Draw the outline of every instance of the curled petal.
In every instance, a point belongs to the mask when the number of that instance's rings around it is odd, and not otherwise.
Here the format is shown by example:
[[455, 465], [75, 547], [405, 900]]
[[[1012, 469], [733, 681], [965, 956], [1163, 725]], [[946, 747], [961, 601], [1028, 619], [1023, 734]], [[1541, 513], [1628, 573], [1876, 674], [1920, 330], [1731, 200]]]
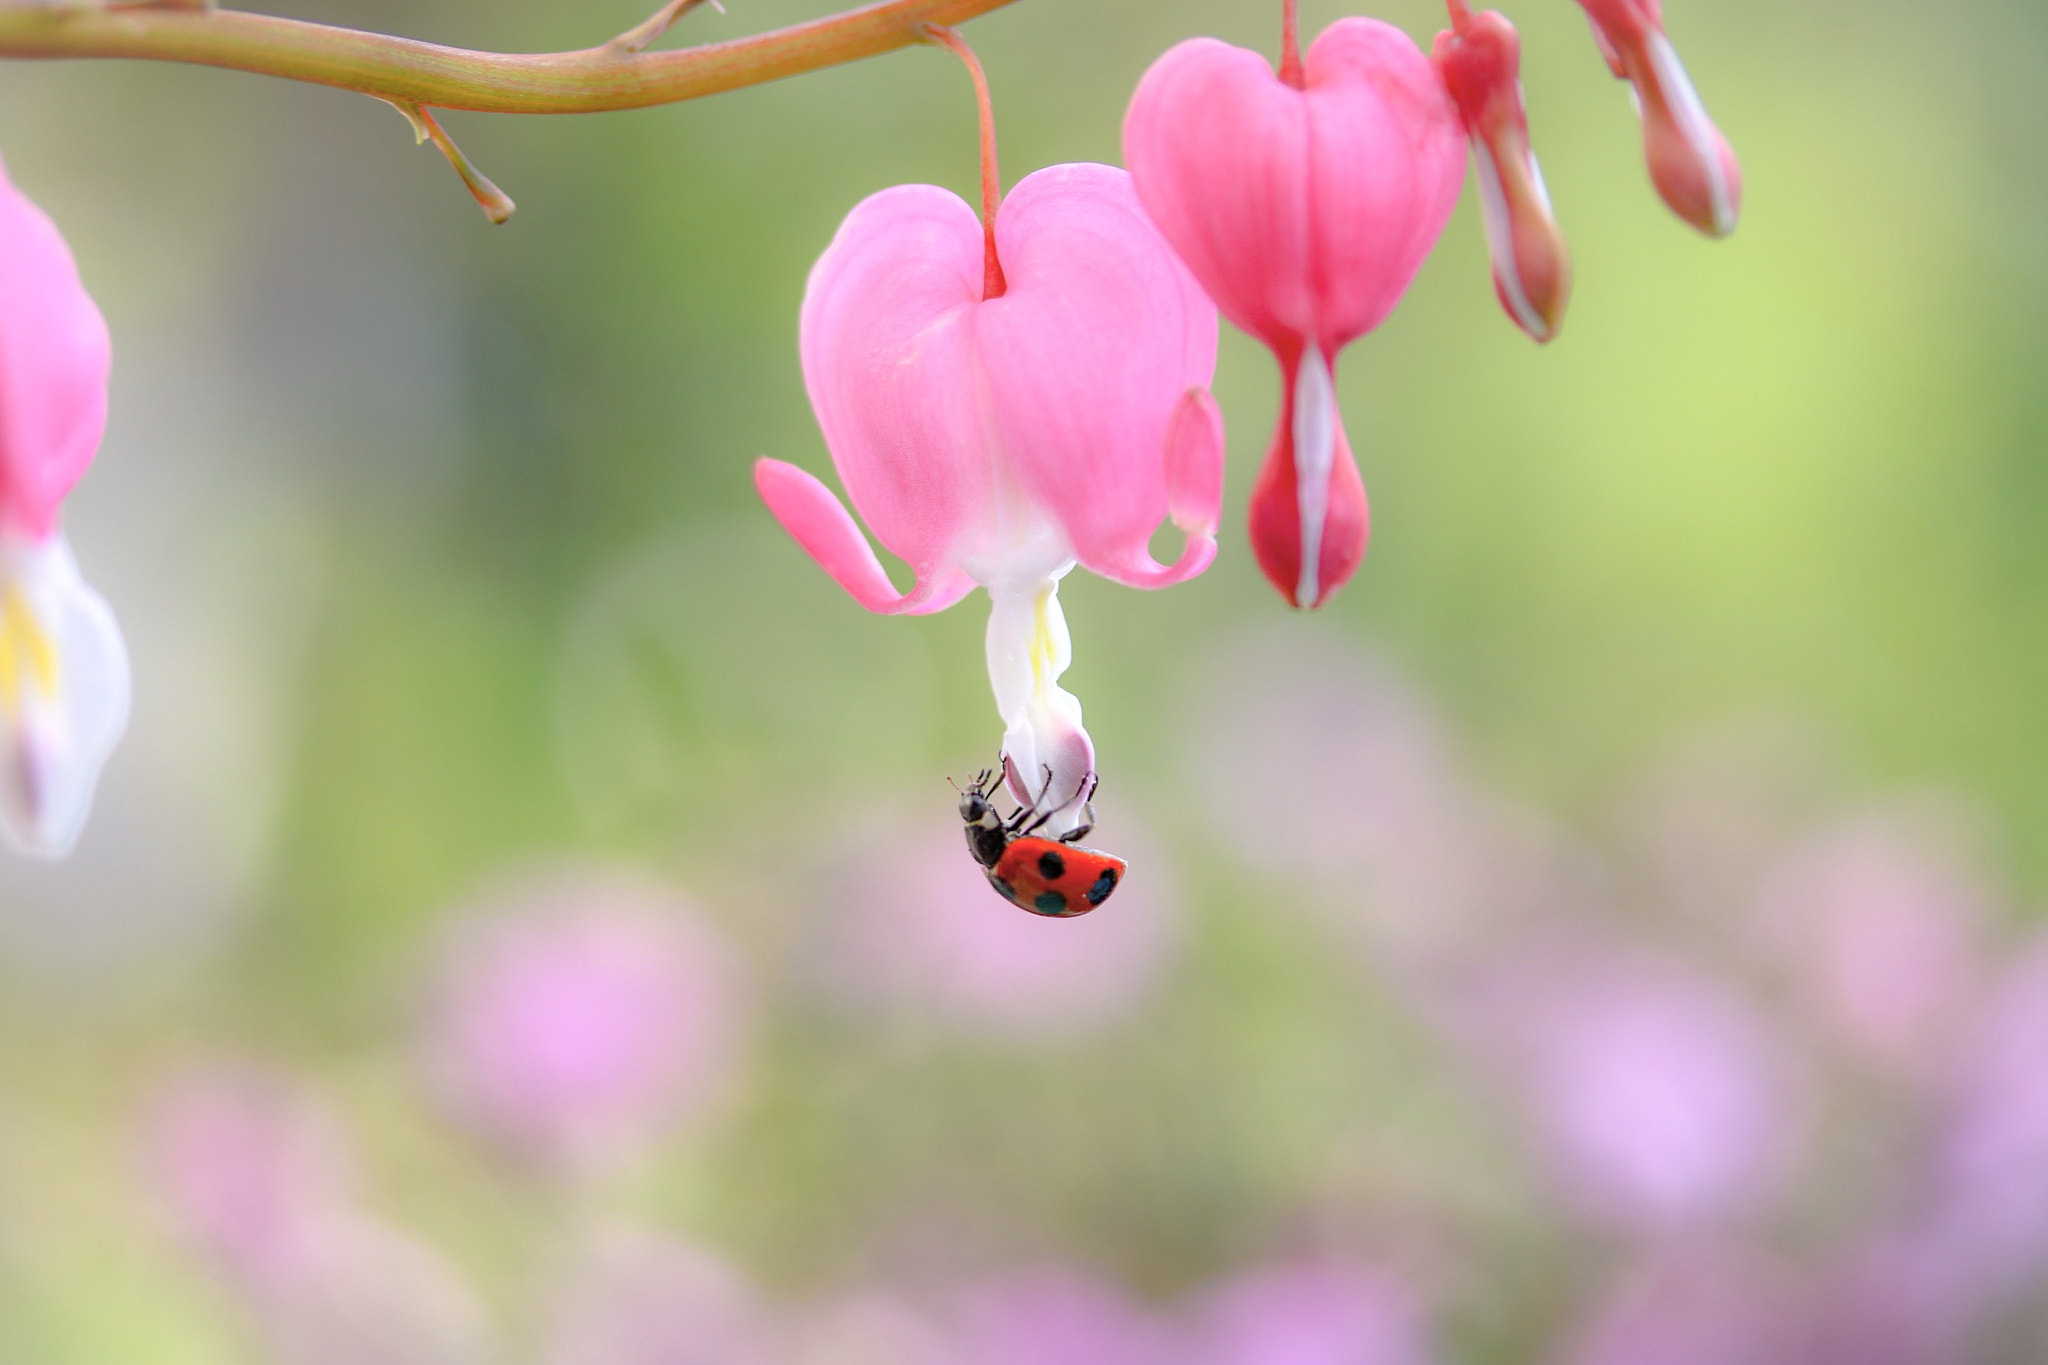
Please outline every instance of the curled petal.
[[1519, 73], [1519, 39], [1511, 24], [1496, 11], [1466, 15], [1436, 38], [1434, 58], [1457, 107], [1472, 147], [1497, 295], [1511, 318], [1538, 343], [1552, 339], [1561, 323], [1570, 285], [1570, 258], [1530, 143]]
[[1166, 434], [1165, 468], [1167, 503], [1170, 520], [1187, 537], [1181, 556], [1170, 566], [1155, 561], [1142, 541], [1130, 546], [1123, 561], [1091, 565], [1099, 572], [1129, 586], [1148, 589], [1170, 586], [1198, 576], [1213, 562], [1217, 549], [1216, 535], [1222, 502], [1225, 441], [1221, 410], [1207, 389], [1190, 389], [1178, 406]]
[[1319, 606], [1350, 577], [1363, 557], [1369, 537], [1370, 517], [1365, 490], [1344, 431], [1327, 360], [1312, 347], [1286, 364], [1286, 397], [1274, 441], [1250, 499], [1250, 536], [1256, 558], [1268, 578], [1291, 604], [1303, 610]]
[[1670, 210], [1702, 232], [1716, 238], [1732, 234], [1739, 216], [1742, 182], [1740, 167], [1728, 143], [1711, 120], [1663, 28], [1658, 0], [1580, 0], [1592, 23], [1601, 48], [1611, 67], [1634, 85], [1643, 122], [1646, 156], [1653, 182]]
[[61, 534], [36, 542], [0, 535], [0, 831], [17, 849], [33, 856], [56, 859], [70, 853], [86, 821], [100, 770], [127, 723], [130, 701], [129, 663], [122, 636], [104, 599], [84, 582]]
[[68, 247], [49, 218], [13, 186], [0, 165], [0, 524], [35, 540], [53, 531], [59, 504], [93, 459], [106, 422], [110, 343], [104, 320], [82, 285]]
[[860, 604], [877, 613], [919, 615], [938, 611], [956, 603], [974, 587], [973, 580], [955, 566], [943, 565], [931, 572], [920, 572], [910, 594], [899, 594], [858, 526], [837, 497], [818, 479], [794, 465], [763, 457], [755, 463], [755, 482], [762, 499], [791, 536]]
[[[974, 322], [989, 410], [1000, 446], [1028, 500], [1053, 514], [1082, 565], [1128, 583], [1149, 575], [1162, 584], [1145, 546], [1177, 496], [1168, 476], [1177, 422], [1190, 390], [1205, 388], [1213, 375], [1217, 340], [1216, 310], [1139, 204], [1127, 173], [1112, 167], [1080, 164], [1046, 168], [1017, 185], [1001, 209], [996, 234], [1009, 289], [976, 309]], [[1207, 564], [1197, 556], [1183, 559], [1187, 577]]]

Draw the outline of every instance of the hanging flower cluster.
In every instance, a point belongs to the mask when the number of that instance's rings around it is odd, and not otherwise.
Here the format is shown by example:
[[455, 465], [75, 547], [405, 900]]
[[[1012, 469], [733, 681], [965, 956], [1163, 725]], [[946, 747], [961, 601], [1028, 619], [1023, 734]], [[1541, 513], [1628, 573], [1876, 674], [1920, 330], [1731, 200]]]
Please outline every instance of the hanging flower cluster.
[[54, 224], [10, 182], [0, 166], [0, 832], [20, 851], [48, 858], [68, 853], [84, 825], [100, 768], [125, 726], [129, 704], [129, 671], [123, 639], [104, 600], [84, 582], [57, 522], [62, 501], [90, 463], [99, 445], [107, 416], [110, 343], [105, 322], [80, 282], [71, 254]]
[[[1072, 655], [1056, 585], [1077, 562], [1132, 587], [1162, 587], [1199, 574], [1214, 557], [1224, 433], [1208, 389], [1215, 359], [1215, 309], [1272, 349], [1284, 377], [1279, 423], [1249, 502], [1250, 539], [1260, 567], [1291, 606], [1317, 608], [1355, 572], [1369, 541], [1369, 502], [1337, 405], [1333, 366], [1341, 350], [1391, 314], [1443, 230], [1462, 187], [1466, 145], [1475, 159], [1496, 291], [1509, 317], [1539, 343], [1556, 336], [1569, 292], [1571, 263], [1531, 146], [1519, 71], [1519, 39], [1506, 17], [1448, 0], [1451, 22], [1427, 56], [1400, 29], [1371, 18], [1343, 18], [1300, 52], [1293, 0], [1283, 0], [1283, 56], [1277, 70], [1260, 54], [1202, 37], [1174, 46], [1140, 80], [1122, 131], [1129, 174], [1099, 165], [1056, 166], [1027, 177], [1001, 206], [986, 86], [970, 51], [948, 31], [933, 34], [968, 60], [982, 102], [984, 214], [931, 185], [885, 189], [854, 209], [809, 277], [801, 321], [803, 375], [833, 463], [868, 528], [915, 573], [909, 592], [897, 590], [844, 505], [815, 476], [779, 460], [757, 462], [756, 487], [784, 527], [861, 605], [882, 613], [936, 612], [983, 586], [993, 600], [987, 647], [1010, 793], [1055, 837], [1086, 827], [1095, 758], [1077, 700], [1057, 684]], [[1653, 181], [1675, 212], [1714, 236], [1733, 230], [1740, 173], [1664, 36], [1657, 0], [1582, 0], [1609, 63], [1637, 89]], [[1145, 544], [1168, 517], [1189, 537], [1176, 565], [1155, 564]]]
[[[953, 30], [870, 7], [763, 38], [760, 47], [815, 66], [920, 38], [953, 49], [969, 65], [982, 113], [982, 213], [937, 186], [895, 186], [857, 205], [810, 275], [801, 316], [801, 357], [808, 393], [847, 496], [880, 544], [909, 564], [915, 581], [899, 592], [844, 503], [813, 475], [780, 460], [758, 461], [755, 484], [772, 512], [816, 561], [870, 611], [903, 615], [941, 611], [981, 586], [992, 599], [986, 661], [1004, 729], [1001, 772], [1019, 806], [1002, 835], [1071, 842], [1090, 827], [1096, 760], [1079, 701], [1059, 684], [1073, 654], [1057, 585], [1078, 564], [1131, 587], [1160, 588], [1197, 576], [1213, 561], [1223, 484], [1224, 424], [1211, 394], [1219, 312], [1272, 349], [1284, 379], [1278, 425], [1249, 502], [1250, 538], [1259, 566], [1293, 607], [1319, 607], [1355, 572], [1369, 541], [1369, 503], [1336, 400], [1335, 359], [1394, 310], [1452, 214], [1472, 148], [1497, 294], [1511, 319], [1540, 343], [1558, 334], [1572, 269], [1530, 142], [1515, 29], [1502, 15], [1446, 0], [1451, 22], [1427, 56], [1401, 30], [1369, 17], [1340, 19], [1302, 52], [1293, 0], [1283, 0], [1281, 62], [1204, 37], [1174, 46], [1142, 77], [1122, 129], [1128, 171], [1092, 163], [1047, 167], [1002, 196], [986, 81], [972, 52]], [[62, 856], [75, 842], [130, 703], [126, 650], [105, 602], [83, 582], [57, 524], [60, 504], [96, 453], [106, 418], [109, 336], [57, 229], [0, 174], [0, 834], [31, 855]], [[1609, 66], [1634, 89], [1653, 184], [1676, 214], [1713, 237], [1734, 229], [1742, 175], [1665, 34], [1659, 0], [1581, 0]], [[661, 67], [660, 95], [573, 87], [503, 107], [563, 111], [684, 97], [767, 78], [715, 44], [690, 61], [644, 58], [641, 51], [696, 2], [676, 0], [602, 50], [605, 61]], [[360, 89], [395, 102], [453, 161], [497, 222], [511, 204], [468, 165], [424, 106], [387, 88], [374, 60]], [[302, 26], [234, 57], [200, 43], [178, 57], [265, 70], [296, 44], [330, 41], [319, 26]], [[1148, 543], [1168, 520], [1186, 537], [1176, 562], [1157, 563]], [[495, 59], [470, 53], [455, 64], [474, 77]], [[1002, 0], [962, 0], [968, 15]]]

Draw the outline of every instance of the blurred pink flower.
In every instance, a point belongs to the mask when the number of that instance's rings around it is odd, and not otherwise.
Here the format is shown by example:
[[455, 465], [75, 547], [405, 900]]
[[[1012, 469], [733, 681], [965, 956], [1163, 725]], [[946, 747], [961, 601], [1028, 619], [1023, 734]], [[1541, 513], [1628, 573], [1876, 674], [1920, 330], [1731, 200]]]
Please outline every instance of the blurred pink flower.
[[1195, 1344], [1189, 1358], [1201, 1365], [1424, 1365], [1432, 1359], [1422, 1308], [1403, 1284], [1387, 1273], [1367, 1266], [1342, 1262], [1312, 1261], [1249, 1273], [1210, 1290], [1194, 1309]]
[[657, 884], [616, 871], [561, 871], [516, 880], [462, 920], [446, 946], [425, 1042], [428, 1070], [436, 1095], [454, 1117], [523, 1157], [571, 1167], [627, 1156], [665, 1130], [700, 1115], [730, 1077], [745, 1021], [733, 956], [719, 934], [676, 894]]
[[1015, 913], [995, 896], [954, 829], [942, 830], [923, 822], [851, 842], [855, 851], [835, 863], [834, 890], [820, 922], [819, 944], [831, 987], [852, 998], [908, 1010], [933, 1025], [1019, 1041], [1063, 1039], [1105, 1027], [1140, 1007], [1163, 974], [1176, 948], [1179, 914], [1169, 859], [1151, 847], [1126, 816], [1112, 811], [1119, 834], [1116, 851], [1130, 860], [1132, 872], [1102, 911], [1051, 925]]
[[1126, 116], [1123, 148], [1143, 204], [1227, 317], [1273, 350], [1283, 372], [1283, 402], [1275, 436], [1251, 497], [1250, 536], [1260, 567], [1291, 605], [1317, 607], [1352, 574], [1365, 551], [1370, 528], [1366, 494], [1337, 409], [1332, 368], [1341, 349], [1381, 323], [1399, 301], [1452, 213], [1464, 173], [1458, 116], [1431, 63], [1401, 30], [1373, 19], [1345, 18], [1325, 30], [1302, 59], [1290, 49], [1277, 73], [1260, 54], [1207, 38], [1188, 39], [1161, 56], [1141, 79]]
[[1836, 1264], [1821, 1267], [1807, 1291], [1805, 1352], [1800, 1365], [1951, 1365], [1974, 1358], [1967, 1344], [1968, 1312], [1949, 1295], [1949, 1278], [1928, 1254], [1931, 1249], [1902, 1238], [1861, 1246]]
[[1308, 883], [1343, 916], [1343, 928], [1364, 933], [1368, 950], [1406, 965], [1440, 966], [1491, 944], [1502, 925], [1554, 895], [1559, 882], [1576, 876], [1577, 852], [1541, 821], [1504, 803], [1464, 777], [1439, 720], [1416, 690], [1382, 659], [1333, 629], [1296, 622], [1255, 627], [1223, 637], [1194, 669], [1181, 724], [1209, 738], [1192, 753], [1191, 788], [1208, 818], [1216, 850], [1283, 885]]
[[440, 1254], [355, 1207], [341, 1133], [304, 1090], [275, 1073], [244, 1065], [212, 1063], [166, 1079], [151, 1104], [144, 1127], [145, 1161], [182, 1234], [219, 1266], [255, 1320], [269, 1359], [280, 1365], [485, 1365], [492, 1357], [489, 1327], [480, 1304], [464, 1276]]
[[[1824, 1365], [1804, 1358], [1800, 1303], [1794, 1282], [1783, 1270], [1731, 1248], [1671, 1247], [1628, 1267], [1604, 1293], [1585, 1324], [1573, 1333], [1561, 1358], [1565, 1365]], [[1825, 1365], [1852, 1365], [1850, 1358]]]
[[1937, 1144], [1922, 1223], [1909, 1231], [1916, 1243], [1933, 1251], [1958, 1296], [1989, 1302], [2035, 1284], [2048, 1264], [2048, 938], [2041, 938], [2007, 967], [1992, 984], [1955, 1063], [1951, 1110]]
[[1875, 813], [1842, 823], [1813, 840], [1776, 870], [1763, 888], [1758, 913], [1761, 932], [1790, 960], [1804, 1009], [1836, 1042], [1865, 1063], [1895, 1074], [1921, 1077], [1947, 1064], [1982, 972], [1977, 934], [1989, 917], [1982, 893], [1958, 859], [1932, 841], [1918, 824], [1899, 813]]
[[734, 1268], [708, 1249], [645, 1232], [616, 1228], [601, 1232], [574, 1250], [560, 1278], [542, 1365], [768, 1365], [776, 1360], [770, 1319], [755, 1290]]
[[1572, 942], [1562, 933], [1535, 959], [1514, 963], [1498, 995], [1482, 1002], [1479, 1043], [1493, 1054], [1532, 1117], [1565, 1189], [1584, 1214], [1626, 1230], [1658, 1232], [1717, 1224], [1752, 1211], [1780, 1186], [1796, 1146], [1802, 1120], [1784, 1046], [1738, 995], [1677, 961]]
[[933, 1321], [888, 1295], [868, 1290], [814, 1306], [796, 1317], [786, 1334], [781, 1359], [785, 1365], [966, 1365]]
[[144, 1167], [181, 1234], [236, 1278], [253, 1286], [302, 1276], [316, 1256], [320, 1229], [348, 1204], [345, 1142], [327, 1114], [299, 1087], [279, 1074], [248, 1065], [215, 1062], [181, 1071], [161, 1082], [144, 1116], [142, 1134]]
[[107, 415], [111, 345], [104, 320], [82, 284], [69, 249], [52, 221], [13, 185], [0, 165], [0, 834], [20, 851], [44, 858], [68, 854], [83, 828], [102, 766], [126, 725], [130, 696], [129, 664], [123, 638], [105, 601], [84, 582], [58, 523], [59, 508], [98, 450]]
[[[997, 213], [989, 235], [966, 202], [937, 186], [896, 186], [854, 208], [809, 276], [799, 330], [806, 387], [839, 476], [868, 527], [916, 573], [912, 591], [899, 595], [850, 513], [821, 481], [790, 463], [757, 461], [756, 488], [783, 526], [859, 603], [876, 612], [921, 613], [947, 608], [980, 584], [993, 600], [986, 654], [1017, 800], [1038, 797], [1044, 770], [1059, 797], [1080, 791], [1095, 763], [1077, 699], [1057, 685], [1072, 650], [1056, 587], [1076, 563], [1131, 587], [1162, 587], [1197, 575], [1213, 560], [1224, 454], [1221, 417], [1208, 392], [1216, 350], [1215, 310], [1145, 215], [1123, 170], [1082, 163], [1045, 168], [1017, 184]], [[1178, 564], [1154, 563], [1148, 539], [1167, 517], [1188, 537]], [[1055, 836], [1080, 822], [1079, 804], [1048, 823]], [[1007, 280], [1002, 292], [983, 297], [986, 285]]]
[[1017, 1272], [981, 1283], [961, 1296], [954, 1320], [961, 1365], [1155, 1365], [1184, 1365], [1188, 1354], [1173, 1328], [1162, 1318], [1139, 1307], [1113, 1286], [1069, 1269], [1047, 1268]]
[[344, 1212], [321, 1220], [315, 1227], [303, 1273], [250, 1298], [269, 1359], [275, 1365], [492, 1365], [501, 1358], [482, 1304], [466, 1277], [439, 1252], [380, 1221]]

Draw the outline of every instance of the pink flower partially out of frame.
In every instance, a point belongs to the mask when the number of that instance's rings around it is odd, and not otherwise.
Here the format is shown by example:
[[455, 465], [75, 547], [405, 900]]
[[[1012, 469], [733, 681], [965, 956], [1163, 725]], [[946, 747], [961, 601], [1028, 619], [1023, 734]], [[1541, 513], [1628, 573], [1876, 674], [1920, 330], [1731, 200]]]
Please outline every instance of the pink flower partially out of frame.
[[82, 284], [68, 247], [50, 219], [12, 184], [0, 166], [0, 833], [22, 853], [53, 858], [69, 853], [83, 828], [101, 767], [126, 725], [131, 692], [125, 644], [107, 604], [83, 579], [58, 524], [59, 507], [97, 452], [107, 417], [110, 343], [105, 322]]

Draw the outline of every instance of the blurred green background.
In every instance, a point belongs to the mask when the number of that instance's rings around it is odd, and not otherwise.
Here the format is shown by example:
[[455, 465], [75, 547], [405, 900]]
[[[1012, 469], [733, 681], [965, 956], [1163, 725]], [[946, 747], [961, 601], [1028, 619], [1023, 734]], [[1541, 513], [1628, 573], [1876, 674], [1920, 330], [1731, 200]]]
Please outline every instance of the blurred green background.
[[[1820, 755], [1816, 809], [1929, 788], [1952, 796], [2016, 925], [2048, 884], [2048, 382], [2047, 9], [2017, 0], [1669, 3], [1670, 31], [1748, 176], [1740, 231], [1710, 244], [1666, 214], [1643, 175], [1635, 120], [1567, 0], [1516, 5], [1533, 133], [1578, 269], [1562, 338], [1532, 347], [1494, 302], [1472, 189], [1393, 320], [1344, 355], [1339, 393], [1375, 506], [1374, 546], [1359, 576], [1320, 618], [1292, 618], [1252, 566], [1240, 518], [1278, 396], [1270, 357], [1227, 327], [1217, 379], [1232, 461], [1222, 555], [1199, 581], [1151, 596], [1076, 574], [1064, 594], [1106, 794], [1103, 845], [1147, 839], [1177, 926], [1171, 969], [1132, 1012], [1082, 1037], [1026, 1046], [857, 1022], [816, 1001], [808, 966], [839, 898], [900, 875], [884, 852], [928, 826], [955, 840], [947, 777], [981, 767], [1000, 735], [981, 664], [981, 599], [927, 620], [871, 619], [808, 563], [757, 505], [748, 465], [765, 452], [829, 473], [796, 364], [795, 319], [808, 267], [859, 197], [904, 180], [973, 187], [972, 101], [956, 62], [926, 49], [659, 111], [563, 119], [447, 115], [447, 128], [520, 207], [496, 230], [390, 109], [352, 95], [190, 67], [16, 62], [0, 73], [0, 139], [13, 179], [61, 224], [116, 337], [112, 429], [65, 523], [134, 648], [137, 713], [75, 862], [0, 871], [0, 1360], [42, 1364], [262, 1359], [239, 1309], [155, 1231], [132, 1174], [136, 1096], [179, 1057], [253, 1053], [306, 1076], [347, 1115], [377, 1207], [399, 1213], [509, 1313], [545, 1252], [557, 1196], [479, 1156], [421, 1105], [410, 1045], [427, 959], [453, 908], [510, 868], [568, 858], [631, 865], [680, 886], [738, 947], [763, 1001], [741, 1097], [602, 1198], [721, 1248], [772, 1296], [1048, 1258], [1083, 1263], [1157, 1303], [1307, 1238], [1406, 1264], [1428, 1286], [1445, 1360], [1543, 1360], [1582, 1292], [1566, 1268], [1585, 1238], [1496, 1157], [1519, 1146], [1366, 953], [1332, 956], [1330, 918], [1360, 886], [1295, 881], [1233, 845], [1262, 835], [1216, 817], [1206, 682], [1240, 642], [1364, 651], [1426, 696], [1472, 776], [1596, 847], [1623, 840], [1643, 774], [1731, 729]], [[1123, 105], [1150, 60], [1196, 32], [1272, 51], [1274, 3], [1021, 1], [968, 27], [993, 86], [1006, 180], [1059, 160], [1116, 160]], [[642, 17], [631, 6], [329, 0], [279, 12], [471, 47], [541, 51], [590, 45]], [[733, 0], [687, 17], [671, 43], [753, 32], [823, 12], [815, 0]], [[1439, 12], [1416, 0], [1377, 8], [1426, 44]], [[1303, 0], [1307, 33], [1351, 10]]]

